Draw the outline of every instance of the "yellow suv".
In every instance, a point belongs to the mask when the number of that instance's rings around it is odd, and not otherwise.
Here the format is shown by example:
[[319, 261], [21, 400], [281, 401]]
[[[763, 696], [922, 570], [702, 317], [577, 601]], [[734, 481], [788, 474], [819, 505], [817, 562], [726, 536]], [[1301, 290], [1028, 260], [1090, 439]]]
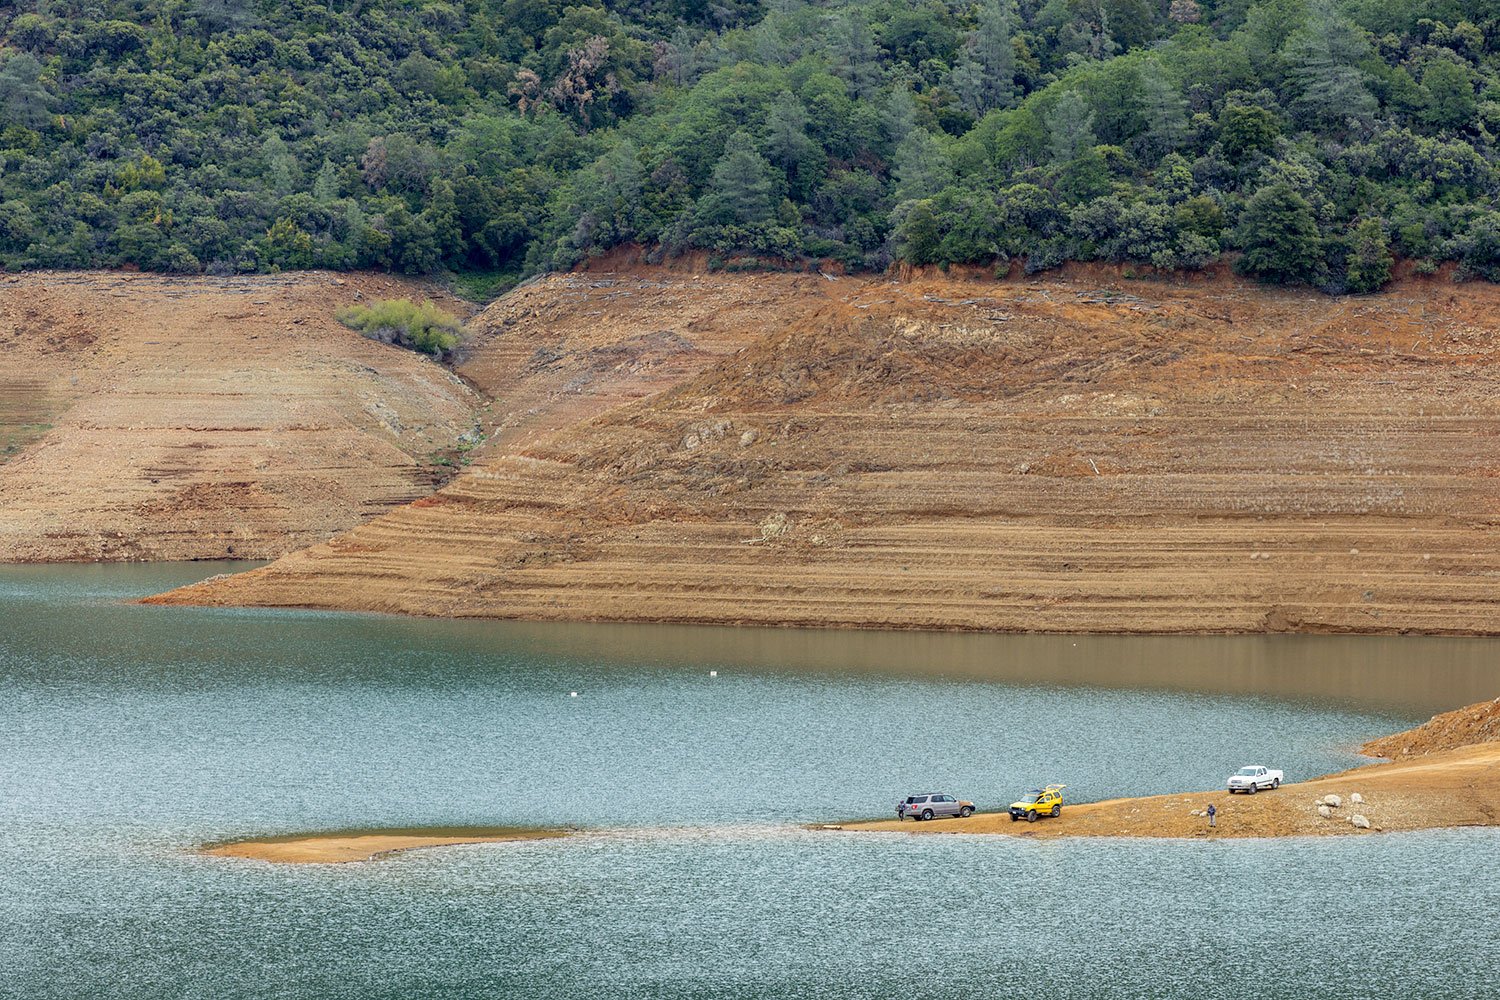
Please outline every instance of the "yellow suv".
[[1051, 784], [1041, 789], [1032, 789], [1019, 801], [1011, 803], [1009, 809], [1010, 817], [1013, 822], [1023, 818], [1033, 823], [1040, 816], [1058, 817], [1062, 808], [1061, 790], [1068, 786], [1060, 784]]

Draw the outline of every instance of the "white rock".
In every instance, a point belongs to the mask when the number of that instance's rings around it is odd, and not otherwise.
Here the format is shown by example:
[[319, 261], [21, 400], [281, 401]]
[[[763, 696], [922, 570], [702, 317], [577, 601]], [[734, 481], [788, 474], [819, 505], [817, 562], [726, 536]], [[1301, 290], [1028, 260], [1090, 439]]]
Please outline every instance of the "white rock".
[[762, 521], [759, 529], [763, 540], [770, 540], [782, 536], [789, 530], [790, 524], [785, 514], [780, 512], [774, 512]]
[[740, 437], [740, 447], [748, 447], [756, 441], [758, 434], [756, 430], [752, 429], [744, 431]]
[[1339, 795], [1330, 794], [1325, 796], [1322, 801], [1326, 805], [1335, 808], [1339, 808], [1342, 804], [1342, 800]]
[[1362, 829], [1370, 829], [1370, 822], [1363, 814], [1355, 814], [1350, 817], [1350, 822], [1355, 828]]
[[1319, 805], [1317, 810], [1320, 817], [1326, 819], [1331, 818], [1333, 814], [1331, 808], [1326, 805]]
[[1361, 804], [1365, 801], [1360, 793], [1355, 792], [1350, 795], [1349, 800], [1352, 805], [1356, 805]]

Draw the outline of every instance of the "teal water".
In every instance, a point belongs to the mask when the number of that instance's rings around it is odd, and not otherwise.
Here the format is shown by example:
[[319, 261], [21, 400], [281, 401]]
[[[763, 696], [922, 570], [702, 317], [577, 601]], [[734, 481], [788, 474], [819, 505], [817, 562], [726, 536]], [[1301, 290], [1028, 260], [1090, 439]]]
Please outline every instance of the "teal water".
[[[898, 795], [931, 787], [997, 806], [1035, 781], [1066, 781], [1075, 800], [1213, 786], [1239, 764], [1262, 760], [1301, 778], [1355, 764], [1354, 745], [1500, 689], [1499, 645], [1485, 640], [932, 636], [688, 628], [428, 622], [370, 616], [147, 608], [123, 600], [221, 570], [222, 566], [0, 568], [0, 997], [815, 997], [1013, 995], [1043, 960], [1054, 967], [1046, 995], [1156, 997], [1343, 995], [1406, 996], [1413, 981], [1447, 997], [1493, 997], [1500, 950], [1500, 836], [1491, 830], [1272, 842], [1029, 841], [805, 832], [798, 823], [886, 813]], [[191, 854], [194, 844], [245, 834], [372, 826], [562, 824], [589, 829], [569, 840], [418, 851], [374, 864], [288, 868]]]

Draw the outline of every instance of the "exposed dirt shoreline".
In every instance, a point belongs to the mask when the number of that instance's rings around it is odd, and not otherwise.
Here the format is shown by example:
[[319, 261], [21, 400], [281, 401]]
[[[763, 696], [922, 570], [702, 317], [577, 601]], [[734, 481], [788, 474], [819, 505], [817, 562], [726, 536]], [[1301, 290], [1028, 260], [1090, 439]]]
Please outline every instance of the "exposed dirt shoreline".
[[[1500, 731], [1500, 698], [1443, 714], [1418, 728], [1367, 743], [1361, 750], [1367, 754], [1397, 752], [1401, 759], [1359, 767], [1253, 795], [1231, 795], [1222, 789], [1067, 805], [1059, 818], [1016, 823], [1004, 812], [981, 813], [969, 818], [923, 822], [887, 820], [839, 824], [839, 830], [932, 834], [1003, 834], [1045, 839], [1067, 837], [1222, 838], [1339, 835], [1474, 826], [1500, 826], [1500, 740], [1470, 741]], [[1324, 817], [1317, 807], [1330, 794], [1342, 801]], [[1217, 808], [1216, 827], [1210, 828], [1204, 812], [1211, 803]], [[1367, 830], [1350, 821], [1358, 814], [1370, 823]]]
[[1500, 435], [1500, 287], [1408, 279], [1381, 296], [1333, 299], [1314, 293], [1254, 287], [1223, 276], [1190, 282], [1128, 281], [1102, 268], [999, 282], [917, 273], [899, 279], [788, 274], [703, 274], [613, 259], [586, 273], [550, 276], [512, 292], [480, 313], [465, 376], [492, 399], [491, 437], [470, 468], [437, 492], [258, 570], [165, 594], [160, 603], [333, 608], [432, 616], [938, 630], [1167, 633], [1298, 632], [1500, 635], [1500, 468], [1484, 442]]
[[483, 396], [449, 370], [417, 354], [370, 341], [334, 321], [335, 308], [358, 300], [435, 297], [451, 310], [466, 308], [429, 283], [385, 275], [312, 272], [272, 276], [182, 277], [116, 272], [36, 272], [0, 278], [0, 563], [268, 559], [325, 540], [387, 510], [425, 497], [453, 473], [452, 457], [482, 418]]

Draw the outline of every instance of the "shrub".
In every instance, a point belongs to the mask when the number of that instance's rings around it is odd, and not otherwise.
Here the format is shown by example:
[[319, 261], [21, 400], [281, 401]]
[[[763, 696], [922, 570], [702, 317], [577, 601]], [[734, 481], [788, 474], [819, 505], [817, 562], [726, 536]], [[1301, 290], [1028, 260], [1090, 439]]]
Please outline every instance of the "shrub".
[[339, 310], [335, 315], [340, 322], [372, 339], [429, 354], [441, 360], [450, 358], [463, 339], [463, 325], [457, 317], [441, 309], [429, 300], [418, 305], [407, 299], [375, 301], [369, 305], [352, 305]]

